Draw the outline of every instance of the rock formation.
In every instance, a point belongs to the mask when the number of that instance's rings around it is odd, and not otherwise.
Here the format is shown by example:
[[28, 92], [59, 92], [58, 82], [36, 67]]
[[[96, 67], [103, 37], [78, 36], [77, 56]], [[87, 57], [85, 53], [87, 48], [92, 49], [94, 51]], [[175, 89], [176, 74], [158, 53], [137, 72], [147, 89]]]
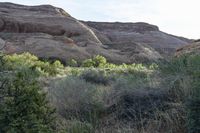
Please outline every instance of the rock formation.
[[107, 23], [85, 22], [75, 19], [62, 9], [50, 5], [32, 6], [19, 5], [11, 3], [4, 3], [0, 2], [0, 46], [4, 47], [4, 52], [9, 53], [16, 53], [29, 52], [38, 56], [41, 58], [50, 59], [59, 59], [65, 63], [72, 58], [79, 61], [98, 54], [105, 56], [109, 61], [117, 63], [127, 63], [140, 62], [153, 61], [164, 58], [160, 49], [164, 49], [164, 54], [167, 51], [171, 51], [180, 46], [187, 44], [189, 40], [166, 34], [166, 33], [159, 31], [158, 27], [145, 23]]
[[[117, 23], [99, 22], [85, 22], [87, 25], [101, 32], [97, 34], [97, 36], [101, 33], [100, 37], [99, 37], [101, 41], [101, 35], [102, 36], [106, 37], [110, 41], [104, 42], [108, 45], [121, 44], [121, 48], [123, 48], [123, 44], [128, 44], [130, 47], [133, 43], [146, 44], [151, 47], [158, 51], [158, 52], [164, 56], [167, 55], [172, 55], [178, 47], [184, 46], [185, 45], [191, 42], [191, 40], [184, 38], [179, 37], [168, 34], [161, 31], [159, 29], [157, 26], [148, 24], [149, 23], [123, 23], [115, 22]], [[102, 40], [104, 41], [105, 39], [104, 37]]]

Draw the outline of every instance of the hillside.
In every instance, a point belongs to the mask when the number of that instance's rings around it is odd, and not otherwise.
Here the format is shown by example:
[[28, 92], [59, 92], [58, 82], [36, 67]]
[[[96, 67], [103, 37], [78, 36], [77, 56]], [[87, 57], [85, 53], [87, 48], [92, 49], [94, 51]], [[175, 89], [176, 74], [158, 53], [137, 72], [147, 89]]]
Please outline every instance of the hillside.
[[176, 50], [175, 56], [179, 57], [180, 56], [187, 54], [199, 55], [200, 53], [200, 41], [198, 40], [194, 42], [183, 47], [180, 47], [180, 48]]
[[[163, 55], [163, 56], [168, 55], [173, 55], [175, 51], [177, 48], [185, 45], [192, 41], [188, 39], [168, 34], [159, 30], [157, 26], [146, 23], [139, 22], [137, 23], [123, 23], [117, 22], [113, 23], [103, 22], [85, 22], [87, 25], [97, 30], [97, 37], [99, 37], [102, 42], [107, 45], [116, 48], [120, 49], [124, 47], [124, 43], [131, 47], [134, 43], [138, 43], [141, 45], [147, 45], [151, 47]], [[101, 37], [104, 36], [104, 38]]]
[[158, 27], [145, 23], [107, 23], [85, 22], [80, 21], [74, 18], [62, 9], [50, 5], [32, 6], [19, 5], [10, 3], [4, 3], [0, 2], [0, 35], [1, 41], [0, 45], [5, 53], [16, 53], [29, 52], [43, 59], [58, 59], [65, 63], [73, 58], [79, 61], [98, 54], [105, 56], [110, 62], [121, 63], [145, 62], [154, 61], [161, 59], [165, 56], [173, 53], [177, 47], [186, 45], [190, 40], [169, 35], [159, 30]]
[[20, 5], [9, 3], [0, 3], [0, 133], [200, 133], [200, 47], [200, 40], [193, 41], [186, 38], [171, 35], [159, 30], [158, 26], [141, 22], [136, 23], [104, 22], [87, 22], [78, 20], [73, 17], [62, 9], [50, 5], [30, 6]]

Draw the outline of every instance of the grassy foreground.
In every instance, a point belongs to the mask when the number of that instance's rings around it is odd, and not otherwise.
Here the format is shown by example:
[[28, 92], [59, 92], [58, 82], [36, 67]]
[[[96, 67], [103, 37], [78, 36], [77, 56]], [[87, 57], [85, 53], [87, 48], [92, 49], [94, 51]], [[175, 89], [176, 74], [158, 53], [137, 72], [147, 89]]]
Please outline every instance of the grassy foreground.
[[178, 58], [174, 58], [167, 62], [154, 63], [149, 65], [141, 64], [125, 64], [117, 65], [107, 62], [105, 58], [101, 56], [96, 56], [82, 62], [78, 62], [72, 59], [67, 66], [63, 66], [59, 61], [52, 62], [42, 61], [35, 56], [28, 53], [18, 55], [2, 55], [0, 61], [0, 84], [1, 88], [0, 93], [0, 102], [1, 106], [0, 113], [0, 132], [5, 133], [34, 133], [38, 132], [45, 133], [53, 132], [64, 133], [157, 133], [200, 133], [200, 56], [196, 55], [186, 55]]

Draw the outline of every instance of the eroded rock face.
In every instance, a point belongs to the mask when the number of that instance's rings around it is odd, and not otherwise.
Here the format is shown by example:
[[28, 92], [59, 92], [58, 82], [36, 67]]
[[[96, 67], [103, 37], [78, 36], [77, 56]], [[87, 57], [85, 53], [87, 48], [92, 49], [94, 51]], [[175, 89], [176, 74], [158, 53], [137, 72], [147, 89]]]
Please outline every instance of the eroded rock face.
[[[42, 58], [53, 59], [58, 59], [66, 63], [69, 59], [73, 58], [77, 60], [82, 60], [98, 54], [105, 56], [110, 61], [116, 63], [125, 63], [142, 62], [155, 61], [160, 59], [163, 57], [153, 48], [168, 48], [175, 47], [174, 44], [183, 46], [187, 42], [175, 37], [171, 36], [159, 31], [158, 27], [144, 23], [101, 23], [85, 22], [79, 21], [72, 17], [62, 9], [50, 5], [32, 6], [27, 6], [8, 3], [0, 3], [0, 37], [6, 43], [4, 50], [7, 53], [16, 53], [29, 52]], [[161, 46], [159, 47], [153, 47], [155, 46]]]
[[[17, 5], [9, 3], [1, 3], [0, 6], [0, 26], [1, 32], [23, 33], [45, 33], [47, 34], [60, 36], [64, 35], [70, 37], [74, 37], [74, 40], [85, 41], [88, 39], [96, 43], [100, 43], [98, 39], [94, 37], [94, 35], [92, 31], [88, 28], [69, 15], [64, 14], [62, 9], [54, 7], [49, 5], [35, 6], [27, 6]], [[76, 39], [76, 36], [79, 36], [79, 39]], [[85, 37], [83, 36], [87, 36], [87, 38]]]
[[59, 59], [65, 62], [70, 58], [77, 58], [75, 59], [80, 60], [88, 58], [92, 55], [87, 50], [90, 45], [93, 45], [98, 48], [99, 54], [103, 54], [103, 50], [101, 50], [102, 44], [93, 32], [93, 31], [83, 24], [77, 20], [72, 17], [63, 10], [59, 8], [48, 5], [34, 6], [26, 6], [9, 3], [0, 3], [0, 37], [10, 44], [9, 46], [15, 47], [15, 53], [30, 52], [42, 58], [54, 58]]
[[170, 55], [174, 54], [175, 50], [179, 47], [183, 46], [191, 42], [191, 40], [184, 38], [178, 37], [164, 33], [165, 32], [159, 31], [159, 27], [146, 23], [123, 23], [115, 22], [117, 23], [99, 22], [85, 22], [87, 25], [98, 30], [100, 32], [110, 40], [111, 41], [106, 43], [109, 45], [110, 44], [121, 43], [121, 47], [123, 47], [123, 44], [129, 44], [130, 47], [133, 43], [135, 43], [146, 44], [151, 47], [153, 48], [163, 55]]
[[141, 33], [141, 34], [146, 32], [147, 31], [159, 31], [159, 28], [157, 26], [148, 24], [149, 23], [144, 23], [140, 22], [136, 23], [128, 23], [114, 22], [116, 23], [108, 22], [93, 22], [87, 21], [89, 22], [85, 22], [85, 23], [94, 28], [100, 31], [109, 32], [113, 31], [124, 32], [122, 31], [127, 32], [132, 32]]

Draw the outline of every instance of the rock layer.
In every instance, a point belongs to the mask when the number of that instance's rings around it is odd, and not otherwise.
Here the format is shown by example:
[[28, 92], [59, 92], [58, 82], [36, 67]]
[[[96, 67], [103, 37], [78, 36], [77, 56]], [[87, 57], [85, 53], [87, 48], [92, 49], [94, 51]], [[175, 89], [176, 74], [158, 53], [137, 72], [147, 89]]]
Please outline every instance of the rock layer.
[[45, 59], [59, 59], [65, 63], [72, 58], [78, 60], [82, 60], [98, 54], [105, 56], [110, 61], [116, 63], [123, 63], [143, 62], [154, 61], [164, 58], [156, 50], [160, 48], [170, 49], [187, 44], [188, 39], [181, 39], [177, 37], [169, 35], [160, 31], [158, 27], [145, 23], [105, 23], [85, 22], [75, 19], [62, 9], [50, 5], [32, 6], [19, 5], [10, 3], [4, 3], [0, 2], [0, 39], [1, 37], [0, 44], [1, 47], [4, 41], [5, 46], [3, 51], [7, 53], [16, 53], [29, 52]]
[[146, 44], [151, 47], [153, 48], [163, 55], [170, 55], [174, 54], [175, 50], [180, 47], [185, 45], [191, 42], [191, 40], [184, 38], [171, 35], [163, 32], [159, 30], [157, 26], [146, 23], [121, 23], [117, 22], [113, 23], [103, 22], [85, 22], [87, 25], [98, 30], [101, 34], [108, 38], [111, 42], [105, 42], [109, 45], [110, 44], [117, 43], [121, 43], [121, 47], [123, 47], [123, 44], [128, 44], [131, 46], [133, 42], [135, 43]]

